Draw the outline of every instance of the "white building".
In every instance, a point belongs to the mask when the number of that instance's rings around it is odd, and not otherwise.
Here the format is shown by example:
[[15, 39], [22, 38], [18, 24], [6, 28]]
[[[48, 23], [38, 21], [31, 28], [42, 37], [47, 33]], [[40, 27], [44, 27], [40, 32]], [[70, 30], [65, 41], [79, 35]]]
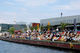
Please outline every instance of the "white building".
[[74, 24], [74, 19], [76, 19], [76, 23], [80, 23], [80, 15], [75, 15], [77, 16], [69, 16], [59, 17], [47, 19], [44, 19], [40, 20], [40, 24], [44, 26], [48, 26], [47, 25], [49, 21], [52, 26], [59, 25], [62, 23], [65, 23]]

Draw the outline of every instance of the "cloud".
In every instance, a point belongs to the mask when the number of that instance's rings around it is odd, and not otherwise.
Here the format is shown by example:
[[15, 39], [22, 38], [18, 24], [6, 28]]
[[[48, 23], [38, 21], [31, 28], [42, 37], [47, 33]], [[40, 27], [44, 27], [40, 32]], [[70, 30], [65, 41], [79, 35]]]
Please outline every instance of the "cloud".
[[32, 7], [39, 6], [47, 5], [47, 4], [56, 2], [56, 0], [16, 0], [14, 1], [19, 2], [27, 6], [28, 6]]
[[6, 1], [3, 3], [9, 6], [10, 5], [14, 5], [14, 3], [12, 2]]
[[[5, 8], [0, 10], [1, 11], [0, 14], [0, 20], [3, 20], [1, 22], [5, 21], [3, 22], [7, 23], [10, 22], [8, 23], [13, 23], [14, 16], [15, 18], [16, 16], [16, 20], [19, 21], [24, 21], [29, 23], [30, 22], [39, 22], [41, 18], [42, 19], [45, 19], [53, 17], [57, 17], [55, 16], [59, 17], [57, 16], [60, 15], [61, 10], [64, 14], [69, 15], [70, 12], [70, 16], [72, 14], [80, 14], [80, 13], [76, 12], [78, 13], [74, 13], [77, 11], [80, 11], [80, 5], [79, 7], [80, 3], [80, 0], [70, 0], [68, 3], [67, 1], [65, 5], [64, 3], [66, 2], [61, 2], [64, 0], [58, 1], [60, 0], [15, 0], [11, 1], [4, 1], [5, 5], [3, 4], [3, 7], [2, 4], [0, 4], [2, 7], [0, 8]], [[58, 4], [59, 1], [61, 4]], [[31, 8], [31, 7], [35, 7], [36, 8]], [[10, 7], [11, 8], [7, 7], [8, 6], [10, 6]], [[15, 5], [13, 6], [10, 5]], [[4, 12], [5, 11], [7, 12]]]
[[20, 10], [24, 12], [25, 11], [27, 11], [27, 9], [25, 8], [20, 8]]
[[9, 16], [11, 17], [12, 15], [12, 17], [15, 16], [16, 16], [16, 12], [2, 12], [1, 11], [0, 16], [5, 18]]
[[0, 23], [6, 23], [6, 20], [2, 19], [0, 19]]
[[0, 15], [0, 23], [13, 23], [13, 20], [15, 16], [16, 18], [16, 13], [14, 12], [1, 12]]
[[21, 2], [25, 2], [27, 0], [16, 0], [14, 1]]
[[56, 5], [52, 7], [51, 8], [56, 11], [59, 10], [69, 11], [80, 10], [80, 0], [71, 0], [68, 4], [64, 5]]
[[70, 8], [76, 10], [74, 9], [79, 10], [80, 10], [80, 0], [75, 0], [70, 3]]
[[80, 10], [80, 0], [73, 0], [67, 5], [61, 6], [64, 10]]

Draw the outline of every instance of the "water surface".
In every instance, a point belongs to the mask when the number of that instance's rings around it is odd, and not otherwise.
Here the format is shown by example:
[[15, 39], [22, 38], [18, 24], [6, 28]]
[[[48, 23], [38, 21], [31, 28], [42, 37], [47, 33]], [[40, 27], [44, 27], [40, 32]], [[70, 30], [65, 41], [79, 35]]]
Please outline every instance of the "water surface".
[[4, 41], [0, 41], [0, 53], [78, 53], [75, 51], [66, 50], [60, 49], [56, 49], [44, 47], [35, 46], [24, 44], [20, 44], [9, 42]]

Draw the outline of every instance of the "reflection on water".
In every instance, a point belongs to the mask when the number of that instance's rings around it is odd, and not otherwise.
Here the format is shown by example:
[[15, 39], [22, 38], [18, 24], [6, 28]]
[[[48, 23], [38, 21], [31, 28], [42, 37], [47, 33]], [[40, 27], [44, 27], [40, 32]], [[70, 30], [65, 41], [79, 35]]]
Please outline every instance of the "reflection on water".
[[46, 47], [47, 48], [43, 47], [36, 46], [28, 45], [20, 44], [8, 42], [2, 41], [0, 41], [0, 53], [75, 53], [77, 52], [65, 50], [55, 49], [48, 48]]

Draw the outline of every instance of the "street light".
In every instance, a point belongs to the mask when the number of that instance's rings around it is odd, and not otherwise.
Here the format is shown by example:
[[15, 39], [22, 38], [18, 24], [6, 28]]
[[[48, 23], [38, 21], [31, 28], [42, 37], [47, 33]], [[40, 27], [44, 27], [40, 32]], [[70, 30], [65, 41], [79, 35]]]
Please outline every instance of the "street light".
[[61, 19], [63, 14], [61, 11]]

